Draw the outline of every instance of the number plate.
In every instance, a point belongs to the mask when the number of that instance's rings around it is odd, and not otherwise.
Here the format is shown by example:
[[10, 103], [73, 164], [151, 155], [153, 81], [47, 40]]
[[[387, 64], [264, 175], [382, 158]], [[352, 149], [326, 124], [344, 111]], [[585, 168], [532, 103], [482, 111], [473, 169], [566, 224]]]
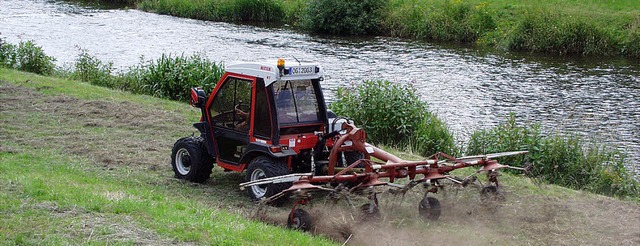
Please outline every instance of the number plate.
[[301, 67], [290, 67], [289, 70], [289, 74], [292, 75], [308, 74], [312, 74], [315, 73], [315, 66], [303, 66]]

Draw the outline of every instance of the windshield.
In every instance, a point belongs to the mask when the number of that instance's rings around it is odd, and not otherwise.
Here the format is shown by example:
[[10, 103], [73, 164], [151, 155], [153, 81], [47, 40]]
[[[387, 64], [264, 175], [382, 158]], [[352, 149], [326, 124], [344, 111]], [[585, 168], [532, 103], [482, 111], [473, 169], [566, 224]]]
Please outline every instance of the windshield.
[[288, 80], [284, 81], [278, 81], [274, 83], [274, 91], [279, 124], [289, 124], [305, 122], [315, 122], [319, 121], [319, 110], [315, 91], [311, 80]]

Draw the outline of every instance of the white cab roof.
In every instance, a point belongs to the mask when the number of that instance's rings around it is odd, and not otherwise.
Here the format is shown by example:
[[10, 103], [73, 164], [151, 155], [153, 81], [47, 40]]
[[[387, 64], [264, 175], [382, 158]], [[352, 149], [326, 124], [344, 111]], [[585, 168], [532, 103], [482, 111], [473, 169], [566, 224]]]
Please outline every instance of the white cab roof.
[[277, 67], [277, 60], [261, 62], [234, 62], [226, 66], [226, 71], [239, 74], [262, 78], [266, 87], [279, 79], [290, 80], [319, 79], [323, 77], [323, 71], [317, 63], [299, 63], [292, 59], [288, 60], [285, 60], [285, 65], [284, 72], [281, 76], [281, 74]]

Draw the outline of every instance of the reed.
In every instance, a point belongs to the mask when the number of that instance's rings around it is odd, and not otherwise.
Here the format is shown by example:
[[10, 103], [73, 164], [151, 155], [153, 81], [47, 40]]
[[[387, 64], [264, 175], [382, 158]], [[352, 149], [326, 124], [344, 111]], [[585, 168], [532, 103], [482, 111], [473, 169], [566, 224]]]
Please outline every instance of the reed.
[[613, 196], [629, 196], [636, 197], [640, 195], [640, 183], [632, 178], [632, 174], [625, 169], [626, 158], [625, 154], [614, 148], [609, 148], [605, 145], [587, 141], [574, 135], [563, 136], [555, 134], [542, 134], [539, 125], [521, 125], [517, 123], [517, 117], [512, 113], [507, 121], [493, 128], [474, 132], [466, 148], [466, 154], [470, 155], [518, 150], [527, 150], [531, 153], [524, 156], [505, 158], [502, 162], [520, 166], [533, 165], [532, 175], [548, 182], [571, 188], [588, 190], [597, 193]]
[[138, 5], [139, 8], [146, 11], [169, 15], [191, 18], [205, 20], [235, 22], [281, 22], [285, 16], [285, 12], [282, 1], [276, 0], [233, 0], [229, 1], [221, 0], [213, 0], [209, 1], [199, 0], [192, 0], [188, 1], [182, 0], [143, 0]]

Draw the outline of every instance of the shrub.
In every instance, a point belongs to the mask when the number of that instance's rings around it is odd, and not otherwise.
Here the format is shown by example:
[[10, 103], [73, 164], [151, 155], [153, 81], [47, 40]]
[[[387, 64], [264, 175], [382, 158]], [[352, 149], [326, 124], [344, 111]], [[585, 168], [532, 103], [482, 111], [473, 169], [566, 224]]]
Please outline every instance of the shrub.
[[577, 189], [583, 189], [607, 195], [628, 196], [639, 196], [640, 184], [632, 178], [630, 173], [625, 169], [625, 157], [619, 151], [607, 148], [603, 145], [593, 144], [586, 145], [581, 138], [574, 136], [542, 136], [538, 125], [526, 126], [519, 126], [516, 122], [516, 116], [512, 114], [508, 120], [494, 128], [475, 132], [470, 139], [466, 152], [469, 155], [520, 150], [529, 150], [530, 153], [524, 156], [512, 157], [501, 159], [503, 163], [511, 165], [522, 166], [529, 164], [533, 164], [531, 175], [551, 183]]
[[387, 5], [387, 0], [311, 0], [305, 11], [304, 28], [312, 32], [345, 35], [352, 35], [375, 34], [380, 33], [380, 27], [383, 17], [383, 8]]
[[438, 151], [448, 152], [455, 151], [453, 137], [444, 123], [428, 111], [426, 104], [416, 95], [412, 86], [396, 84], [386, 81], [365, 81], [354, 88], [338, 88], [336, 100], [330, 107], [336, 114], [353, 119], [357, 125], [366, 131], [370, 142], [395, 146], [408, 145], [411, 149], [424, 154], [432, 154]]
[[22, 41], [17, 45], [7, 43], [0, 39], [0, 65], [10, 68], [45, 75], [51, 75], [55, 70], [54, 58], [46, 55], [42, 49], [42, 48], [36, 45], [31, 41]]

